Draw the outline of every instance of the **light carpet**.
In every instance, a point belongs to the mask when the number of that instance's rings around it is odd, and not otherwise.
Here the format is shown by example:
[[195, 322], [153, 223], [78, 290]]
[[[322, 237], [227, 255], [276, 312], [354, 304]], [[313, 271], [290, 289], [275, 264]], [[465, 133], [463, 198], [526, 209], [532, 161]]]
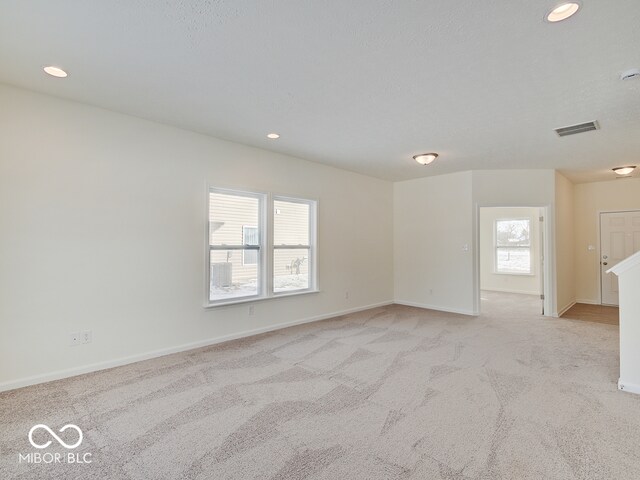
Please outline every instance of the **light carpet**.
[[[11, 479], [354, 479], [627, 479], [640, 477], [640, 397], [618, 391], [618, 327], [610, 325], [540, 317], [537, 312], [539, 302], [530, 296], [483, 293], [483, 314], [477, 318], [393, 305], [55, 382], [0, 394], [0, 479]], [[19, 463], [17, 455], [36, 451], [26, 436], [35, 423], [47, 424], [55, 431], [72, 422], [84, 431], [84, 442], [74, 450], [66, 450], [42, 428], [33, 434], [36, 443], [54, 442], [41, 452], [90, 453], [91, 464], [49, 464]], [[70, 444], [77, 436], [69, 430], [58, 435]]]

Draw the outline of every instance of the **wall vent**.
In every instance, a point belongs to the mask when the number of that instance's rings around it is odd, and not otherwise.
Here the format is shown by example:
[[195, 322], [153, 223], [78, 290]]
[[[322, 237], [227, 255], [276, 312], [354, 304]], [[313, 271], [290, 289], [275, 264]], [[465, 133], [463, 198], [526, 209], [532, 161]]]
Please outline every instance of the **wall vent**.
[[561, 137], [567, 136], [599, 129], [598, 121], [589, 122], [560, 128], [555, 129], [555, 132]]

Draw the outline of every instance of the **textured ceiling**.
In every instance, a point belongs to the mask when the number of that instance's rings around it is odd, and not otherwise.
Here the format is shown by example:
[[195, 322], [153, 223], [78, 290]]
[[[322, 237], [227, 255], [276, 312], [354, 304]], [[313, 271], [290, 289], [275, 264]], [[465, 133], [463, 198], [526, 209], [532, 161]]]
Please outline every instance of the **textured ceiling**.
[[[619, 81], [621, 71], [640, 66], [640, 0], [585, 0], [577, 16], [557, 24], [544, 23], [543, 16], [556, 0], [387, 0], [188, 0], [56, 0], [0, 1], [0, 82], [54, 95], [391, 180], [399, 180], [471, 169], [556, 168], [576, 182], [613, 178], [612, 166], [640, 163], [640, 80]], [[554, 128], [598, 119], [602, 130], [558, 139]], [[427, 150], [441, 153], [436, 163], [423, 168], [410, 157]], [[66, 80], [49, 78], [40, 68], [48, 64], [60, 65], [71, 73]], [[265, 134], [274, 131], [282, 135], [278, 141], [267, 140]]]

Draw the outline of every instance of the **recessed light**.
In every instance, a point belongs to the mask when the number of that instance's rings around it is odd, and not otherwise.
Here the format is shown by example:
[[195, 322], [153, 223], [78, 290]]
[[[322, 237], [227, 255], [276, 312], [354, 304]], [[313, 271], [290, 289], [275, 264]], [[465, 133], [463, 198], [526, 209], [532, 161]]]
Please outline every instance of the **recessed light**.
[[64, 78], [68, 76], [67, 72], [62, 69], [58, 67], [52, 66], [47, 66], [43, 67], [43, 69], [46, 73], [52, 76], [59, 78]]
[[621, 175], [627, 175], [634, 171], [635, 167], [637, 166], [625, 166], [623, 167], [617, 167], [612, 169], [616, 174]]
[[426, 154], [421, 154], [413, 156], [413, 159], [417, 162], [422, 165], [427, 165], [431, 163], [438, 157], [438, 153], [424, 153]]
[[580, 8], [580, 4], [576, 2], [565, 2], [558, 5], [548, 12], [545, 17], [547, 21], [553, 23], [561, 21], [567, 19], [575, 14]]
[[271, 133], [267, 134], [267, 136], [269, 139], [277, 139], [281, 136], [279, 134], [275, 133]]

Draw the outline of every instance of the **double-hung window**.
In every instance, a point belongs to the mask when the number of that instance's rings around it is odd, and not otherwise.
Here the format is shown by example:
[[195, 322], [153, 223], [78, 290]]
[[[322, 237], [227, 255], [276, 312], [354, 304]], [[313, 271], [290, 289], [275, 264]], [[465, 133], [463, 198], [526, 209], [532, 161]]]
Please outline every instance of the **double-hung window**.
[[531, 251], [530, 219], [505, 219], [495, 221], [495, 273], [516, 274], [525, 275], [532, 274]]
[[233, 300], [248, 297], [258, 297], [264, 293], [264, 250], [265, 195], [245, 192], [236, 192], [214, 189], [209, 191], [209, 303]]
[[316, 232], [317, 204], [314, 200], [274, 196], [267, 194], [210, 188], [209, 193], [208, 268], [208, 305], [212, 306], [297, 293], [316, 291]]
[[273, 293], [279, 293], [310, 289], [313, 285], [312, 273], [315, 253], [311, 240], [314, 236], [315, 214], [314, 202], [305, 200], [275, 197], [273, 203], [273, 211], [274, 215], [273, 228]]

